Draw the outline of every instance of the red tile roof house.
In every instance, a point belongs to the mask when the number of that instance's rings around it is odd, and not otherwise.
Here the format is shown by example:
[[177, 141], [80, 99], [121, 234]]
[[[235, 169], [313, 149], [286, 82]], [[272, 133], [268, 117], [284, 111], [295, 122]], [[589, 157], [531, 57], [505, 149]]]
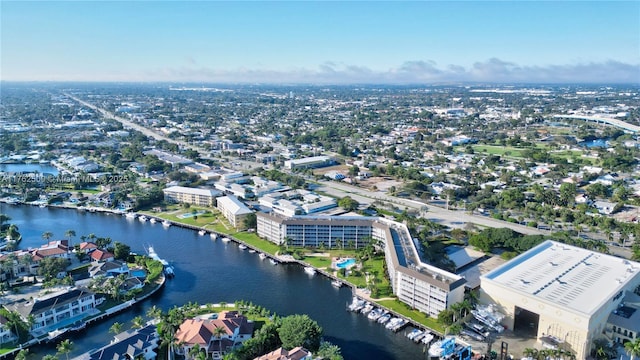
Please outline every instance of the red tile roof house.
[[38, 261], [43, 259], [47, 257], [56, 257], [68, 259], [70, 258], [69, 252], [68, 241], [66, 240], [59, 240], [50, 242], [48, 244], [36, 249], [32, 250], [31, 253], [34, 261]]
[[[185, 355], [186, 359], [191, 359], [189, 352], [196, 344], [207, 353], [208, 357], [214, 359], [221, 359], [229, 351], [239, 344], [251, 338], [254, 327], [254, 323], [236, 311], [223, 311], [218, 314], [217, 319], [187, 319], [182, 323], [175, 336], [176, 343], [183, 345], [175, 350], [179, 355]], [[215, 328], [223, 328], [223, 334], [219, 337], [214, 335]]]
[[269, 353], [256, 358], [253, 360], [312, 360], [312, 354], [307, 350], [301, 347], [296, 347], [288, 351], [281, 347]]
[[81, 242], [78, 249], [86, 251], [88, 253], [94, 250], [98, 249], [98, 245], [92, 242]]
[[113, 261], [114, 259], [114, 254], [113, 254], [109, 252], [98, 249], [93, 251], [89, 254], [92, 260], [101, 262], [102, 261]]

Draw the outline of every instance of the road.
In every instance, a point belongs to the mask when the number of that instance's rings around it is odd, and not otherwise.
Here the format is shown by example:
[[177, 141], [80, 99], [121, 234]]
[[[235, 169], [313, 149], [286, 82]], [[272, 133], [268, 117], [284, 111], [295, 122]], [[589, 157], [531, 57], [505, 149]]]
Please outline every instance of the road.
[[427, 213], [422, 215], [427, 219], [451, 227], [462, 227], [467, 223], [471, 223], [487, 227], [505, 227], [526, 235], [550, 235], [550, 231], [525, 226], [483, 216], [473, 215], [464, 211], [448, 210], [417, 201], [395, 197], [379, 191], [373, 192], [365, 189], [350, 185], [331, 181], [320, 181], [320, 186], [319, 190], [333, 196], [340, 197], [349, 196], [361, 203], [370, 203], [377, 200], [385, 202], [391, 203], [397, 206], [404, 207], [422, 212], [426, 209]]
[[203, 149], [183, 141], [172, 139], [131, 121], [125, 118], [117, 116], [111, 112], [66, 93], [64, 95], [89, 108], [99, 113], [106, 118], [120, 122], [125, 128], [130, 128], [140, 132], [146, 136], [159, 140], [163, 140], [177, 145], [182, 148], [186, 148], [194, 150], [205, 155], [209, 153]]

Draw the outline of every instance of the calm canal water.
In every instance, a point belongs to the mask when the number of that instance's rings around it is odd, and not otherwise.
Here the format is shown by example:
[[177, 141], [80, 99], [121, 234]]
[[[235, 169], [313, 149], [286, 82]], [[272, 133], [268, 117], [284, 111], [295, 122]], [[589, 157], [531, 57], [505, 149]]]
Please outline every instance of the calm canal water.
[[59, 171], [56, 167], [50, 165], [38, 164], [0, 164], [0, 172], [20, 173], [21, 172], [37, 172], [41, 174], [47, 173], [54, 175], [58, 175]]
[[[401, 331], [396, 335], [362, 315], [346, 312], [345, 308], [351, 297], [351, 292], [348, 288], [334, 289], [328, 279], [318, 275], [310, 277], [297, 265], [272, 265], [267, 261], [263, 261], [255, 254], [240, 250], [235, 244], [211, 240], [209, 236], [199, 236], [197, 232], [173, 226], [167, 229], [160, 224], [142, 223], [116, 215], [81, 212], [74, 210], [56, 209], [0, 204], [0, 212], [9, 215], [18, 227], [23, 237], [21, 248], [36, 247], [43, 244], [42, 233], [50, 230], [56, 239], [63, 239], [65, 231], [72, 229], [77, 235], [73, 242], [78, 242], [81, 235], [93, 234], [128, 244], [133, 252], [144, 253], [147, 247], [152, 246], [160, 256], [173, 264], [177, 274], [157, 295], [141, 304], [100, 324], [96, 324], [72, 338], [75, 346], [71, 356], [102, 346], [112, 338], [107, 329], [116, 321], [129, 326], [131, 319], [138, 315], [145, 315], [147, 309], [154, 305], [164, 310], [190, 302], [205, 303], [232, 302], [242, 299], [261, 305], [284, 316], [297, 313], [305, 313], [317, 321], [324, 329], [325, 339], [340, 346], [346, 359], [424, 359], [423, 347], [410, 342]], [[31, 349], [38, 356], [55, 353], [55, 347], [42, 347]]]

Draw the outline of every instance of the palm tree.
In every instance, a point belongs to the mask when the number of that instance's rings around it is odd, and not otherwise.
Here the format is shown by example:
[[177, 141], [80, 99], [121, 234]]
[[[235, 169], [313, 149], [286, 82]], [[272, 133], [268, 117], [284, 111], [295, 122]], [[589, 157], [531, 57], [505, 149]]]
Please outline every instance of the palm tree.
[[640, 356], [640, 338], [636, 338], [634, 341], [630, 341], [624, 344], [625, 351], [628, 353], [631, 358], [631, 360], [634, 360], [636, 356]]
[[45, 355], [42, 359], [43, 360], [58, 360], [58, 357], [54, 355], [48, 354], [49, 355]]
[[153, 319], [160, 319], [162, 316], [162, 310], [155, 305], [154, 305], [149, 309], [148, 309], [146, 313], [147, 317], [149, 317]]
[[27, 349], [23, 349], [19, 351], [15, 357], [14, 360], [27, 360], [28, 354], [29, 354], [29, 350]]
[[140, 329], [145, 325], [144, 320], [142, 316], [137, 316], [132, 319], [132, 328], [136, 329]]
[[188, 356], [191, 358], [196, 359], [196, 358], [200, 352], [201, 354], [201, 349], [200, 345], [196, 343], [188, 352]]
[[221, 349], [222, 336], [226, 334], [226, 330], [222, 327], [221, 326], [215, 328], [212, 333], [214, 337], [216, 337], [218, 341], [218, 346], [219, 354], [222, 355], [222, 347]]
[[65, 232], [65, 236], [69, 241], [69, 248], [72, 248], [72, 238], [76, 236], [76, 232], [74, 230], [70, 229]]
[[533, 348], [525, 348], [523, 352], [523, 356], [529, 359], [535, 359], [537, 356], [538, 350]]
[[9, 221], [12, 218], [7, 215], [2, 213], [0, 213], [0, 229], [4, 223]]
[[118, 322], [114, 322], [110, 328], [109, 327], [109, 332], [114, 334], [115, 335], [119, 334], [121, 333], [123, 329], [123, 325], [122, 324]]
[[224, 309], [227, 307], [227, 303], [225, 302], [221, 302], [219, 303], [221, 308]]
[[47, 244], [52, 237], [53, 237], [53, 233], [49, 231], [47, 231], [42, 234], [42, 239], [44, 239]]
[[14, 224], [10, 224], [7, 230], [7, 235], [10, 240], [18, 240], [20, 237], [20, 233], [17, 231], [19, 230], [17, 226]]
[[65, 354], [67, 360], [69, 359], [69, 353], [72, 351], [73, 347], [73, 343], [69, 339], [65, 339], [65, 340], [59, 343], [56, 348], [58, 352], [58, 353]]

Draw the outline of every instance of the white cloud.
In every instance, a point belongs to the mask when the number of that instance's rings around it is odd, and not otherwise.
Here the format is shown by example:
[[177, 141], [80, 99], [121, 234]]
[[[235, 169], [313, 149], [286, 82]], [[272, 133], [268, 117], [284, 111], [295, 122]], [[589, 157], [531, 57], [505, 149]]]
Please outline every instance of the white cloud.
[[434, 61], [408, 61], [396, 67], [385, 70], [374, 70], [364, 66], [351, 65], [329, 61], [323, 63], [314, 68], [294, 68], [286, 71], [280, 70], [240, 68], [233, 70], [220, 70], [192, 64], [177, 68], [167, 68], [148, 71], [134, 77], [133, 81], [185, 81], [208, 82], [269, 83], [296, 83], [341, 84], [357, 83], [422, 84], [455, 82], [536, 83], [640, 83], [640, 64], [628, 64], [612, 60], [600, 63], [584, 63], [568, 65], [524, 66], [495, 58], [482, 62], [477, 62], [468, 67], [453, 64], [439, 67]]

